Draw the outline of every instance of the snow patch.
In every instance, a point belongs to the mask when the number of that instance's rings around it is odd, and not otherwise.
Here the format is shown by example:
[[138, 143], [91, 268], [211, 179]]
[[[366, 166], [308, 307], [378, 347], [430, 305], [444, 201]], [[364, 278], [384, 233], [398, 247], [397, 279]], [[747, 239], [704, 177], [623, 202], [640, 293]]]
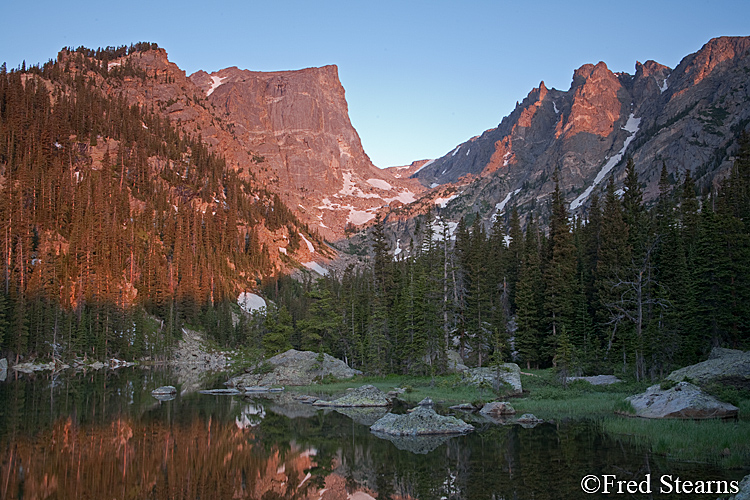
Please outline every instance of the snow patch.
[[455, 240], [455, 232], [457, 228], [458, 224], [457, 222], [445, 221], [440, 218], [441, 217], [436, 217], [432, 224], [433, 234], [432, 240], [435, 242], [439, 242], [443, 241], [443, 233], [445, 232], [447, 235], [449, 240]]
[[281, 253], [285, 255], [289, 255], [287, 253], [287, 248], [283, 247], [279, 247], [278, 250]]
[[313, 254], [315, 253], [315, 249], [313, 245], [302, 233], [298, 233], [304, 241], [306, 244], [310, 253]]
[[253, 293], [248, 292], [244, 292], [239, 295], [238, 300], [238, 305], [246, 312], [251, 312], [261, 310], [267, 306], [266, 301], [261, 297]]
[[120, 66], [121, 66], [121, 62], [109, 62], [108, 65], [108, 70], [110, 70], [115, 67]]
[[364, 224], [368, 222], [376, 217], [376, 215], [370, 212], [366, 211], [357, 210], [353, 207], [346, 207], [351, 209], [347, 220], [347, 221], [355, 225], [360, 225]]
[[459, 150], [461, 146], [462, 145], [460, 145], [456, 147], [452, 153], [451, 157], [452, 156], [455, 156]]
[[370, 178], [372, 179], [367, 179], [367, 183], [376, 188], [385, 190], [389, 190], [393, 189], [393, 185], [392, 187], [387, 181], [380, 179]]
[[635, 118], [633, 113], [631, 113], [626, 123], [622, 128], [631, 134], [624, 142], [622, 149], [616, 154], [609, 159], [596, 176], [593, 183], [580, 195], [570, 204], [570, 210], [574, 210], [581, 206], [591, 193], [596, 186], [602, 182], [606, 176], [622, 158], [628, 146], [635, 137], [639, 129], [641, 118]]
[[470, 152], [470, 148], [469, 148], [466, 153], [466, 156], [468, 156]]
[[302, 265], [311, 270], [321, 275], [321, 276], [325, 276], [328, 274], [328, 270], [323, 267], [319, 264], [317, 262], [311, 261], [312, 262], [303, 263]]
[[398, 196], [390, 198], [383, 199], [388, 203], [397, 200], [404, 204], [408, 204], [413, 202], [417, 199], [413, 192], [409, 191], [410, 190], [406, 190], [399, 193]]
[[660, 88], [660, 92], [663, 93], [668, 89], [668, 79], [670, 75], [671, 77], [671, 72], [664, 80]]
[[505, 207], [512, 197], [519, 193], [521, 189], [519, 188], [514, 191], [508, 193], [507, 195], [501, 202], [496, 204], [497, 215], [498, 214], [502, 213]]
[[212, 76], [212, 82], [213, 82], [211, 86], [208, 90], [206, 95], [207, 97], [211, 95], [227, 78], [228, 77], [222, 77]]
[[434, 188], [440, 185], [440, 184], [433, 182], [432, 184], [431, 182], [430, 188]]
[[400, 239], [397, 239], [396, 246], [396, 247], [394, 250], [394, 259], [395, 261], [395, 257], [399, 255], [402, 251], [402, 250], [400, 246]]
[[417, 169], [414, 173], [415, 174], [427, 167], [433, 163], [434, 163], [435, 159], [432, 159], [428, 161], [423, 165]]
[[559, 109], [557, 107], [555, 102], [553, 100], [553, 108], [555, 113], [558, 114], [560, 113]]
[[446, 198], [438, 198], [434, 200], [435, 205], [437, 205], [441, 208], [445, 208], [449, 202], [458, 197], [458, 194], [456, 194]]

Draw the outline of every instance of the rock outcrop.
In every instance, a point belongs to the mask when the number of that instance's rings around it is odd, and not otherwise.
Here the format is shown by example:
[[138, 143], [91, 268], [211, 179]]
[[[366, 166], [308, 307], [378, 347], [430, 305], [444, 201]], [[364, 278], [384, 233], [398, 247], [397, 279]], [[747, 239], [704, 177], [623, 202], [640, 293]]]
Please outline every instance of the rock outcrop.
[[299, 351], [292, 349], [268, 359], [267, 363], [274, 369], [268, 373], [248, 373], [234, 377], [227, 382], [228, 387], [242, 388], [248, 386], [291, 386], [308, 385], [314, 382], [316, 377], [332, 376], [338, 379], [350, 378], [362, 372], [349, 368], [344, 362], [324, 353], [319, 360], [319, 354], [311, 351]]
[[312, 404], [315, 406], [338, 407], [386, 407], [392, 404], [391, 398], [374, 386], [370, 385], [365, 385], [352, 390], [343, 396], [332, 401], [317, 400]]
[[513, 407], [509, 402], [489, 402], [484, 405], [480, 411], [480, 414], [486, 415], [492, 417], [504, 417], [514, 415], [516, 414], [516, 410]]
[[370, 428], [372, 432], [401, 436], [439, 435], [462, 434], [472, 431], [474, 427], [454, 417], [444, 416], [439, 415], [430, 407], [419, 406], [411, 413], [400, 415], [389, 413], [375, 423]]
[[486, 367], [470, 369], [464, 372], [464, 380], [467, 384], [480, 387], [485, 386], [494, 390], [501, 390], [505, 384], [510, 395], [518, 395], [523, 392], [520, 374], [520, 369], [516, 363], [505, 363], [495, 367]]
[[679, 369], [670, 374], [667, 379], [676, 382], [687, 380], [701, 386], [712, 384], [732, 385], [741, 388], [750, 388], [750, 352], [720, 348], [714, 348], [706, 361]]
[[644, 393], [626, 398], [633, 408], [634, 412], [633, 416], [657, 419], [696, 419], [729, 418], [738, 416], [738, 408], [730, 404], [722, 402], [704, 392], [697, 386], [687, 382], [681, 382], [667, 390], [663, 389], [658, 385], [651, 386]]
[[[547, 198], [554, 189], [552, 173], [558, 171], [563, 193], [572, 211], [585, 210], [591, 194], [604, 189], [608, 176], [613, 176], [618, 187], [623, 183], [625, 159], [632, 156], [647, 203], [658, 196], [659, 169], [664, 161], [668, 171], [675, 179], [682, 179], [688, 169], [699, 186], [708, 187], [727, 172], [732, 163], [736, 140], [742, 128], [747, 130], [750, 119], [750, 88], [747, 84], [747, 73], [750, 69], [750, 37], [721, 37], [709, 41], [696, 53], [686, 56], [674, 70], [654, 61], [636, 62], [634, 74], [612, 72], [604, 62], [584, 65], [575, 70], [569, 90], [550, 89], [542, 82], [495, 128], [486, 131], [447, 151], [444, 156], [430, 161], [412, 175], [426, 187], [452, 189], [455, 195], [444, 211], [451, 221], [457, 222], [464, 214], [477, 213], [491, 226], [492, 217], [515, 205], [522, 216]], [[407, 234], [398, 234], [402, 241], [406, 241]]]

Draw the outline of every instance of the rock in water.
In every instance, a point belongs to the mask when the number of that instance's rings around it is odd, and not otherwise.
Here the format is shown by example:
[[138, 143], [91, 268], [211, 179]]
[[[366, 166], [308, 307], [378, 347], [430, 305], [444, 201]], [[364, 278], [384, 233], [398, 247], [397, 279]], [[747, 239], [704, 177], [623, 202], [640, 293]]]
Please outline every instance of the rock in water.
[[175, 399], [177, 391], [174, 386], [162, 386], [152, 391], [152, 395], [154, 398], [164, 402], [169, 401]]
[[701, 386], [713, 383], [717, 383], [744, 388], [750, 388], [750, 352], [720, 348], [714, 348], [706, 361], [682, 368], [671, 373], [667, 379], [677, 382], [687, 380]]
[[738, 408], [728, 403], [722, 402], [702, 391], [699, 387], [687, 382], [681, 382], [666, 391], [658, 385], [651, 386], [644, 393], [626, 398], [635, 411], [634, 416], [650, 418], [699, 419], [736, 417], [738, 413]]
[[474, 427], [454, 417], [442, 416], [438, 414], [431, 408], [420, 406], [410, 413], [403, 415], [397, 415], [390, 412], [370, 427], [371, 431], [400, 436], [437, 435], [464, 434], [474, 430]]
[[511, 415], [515, 415], [516, 411], [509, 402], [491, 402], [484, 405], [480, 411], [481, 414], [488, 415], [492, 417], [499, 417]]
[[152, 391], [152, 395], [161, 395], [176, 394], [176, 388], [173, 386], [162, 386], [153, 390]]
[[333, 401], [318, 400], [312, 404], [316, 406], [343, 407], [383, 407], [390, 406], [392, 402], [391, 398], [375, 387], [371, 385], [364, 385]]

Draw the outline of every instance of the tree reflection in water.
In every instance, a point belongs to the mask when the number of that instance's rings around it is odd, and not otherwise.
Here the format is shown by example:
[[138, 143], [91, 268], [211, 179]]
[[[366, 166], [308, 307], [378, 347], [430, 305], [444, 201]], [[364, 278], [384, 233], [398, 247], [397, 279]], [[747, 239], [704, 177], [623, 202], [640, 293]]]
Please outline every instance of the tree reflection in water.
[[0, 498], [47, 499], [246, 499], [363, 500], [536, 498], [551, 499], [581, 498], [580, 481], [585, 474], [616, 474], [620, 480], [642, 480], [644, 473], [673, 475], [695, 480], [738, 479], [742, 472], [726, 472], [701, 464], [683, 464], [652, 455], [648, 449], [637, 448], [601, 432], [595, 422], [577, 421], [543, 424], [533, 429], [475, 421], [476, 433], [432, 443], [394, 443], [370, 433], [363, 416], [294, 405], [290, 396], [269, 400], [245, 400], [236, 396], [178, 395], [175, 400], [160, 404], [148, 395], [151, 388], [170, 381], [133, 372], [128, 374], [89, 376], [55, 382], [44, 378], [0, 384]]

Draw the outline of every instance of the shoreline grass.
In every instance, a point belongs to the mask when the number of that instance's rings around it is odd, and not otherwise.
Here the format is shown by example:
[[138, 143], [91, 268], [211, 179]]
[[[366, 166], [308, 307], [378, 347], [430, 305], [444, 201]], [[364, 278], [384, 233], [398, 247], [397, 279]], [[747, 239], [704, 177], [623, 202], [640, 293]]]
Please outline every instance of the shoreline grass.
[[615, 414], [618, 410], [627, 414], [624, 398], [645, 391], [647, 387], [657, 382], [642, 382], [628, 381], [606, 386], [595, 386], [583, 381], [576, 381], [563, 386], [553, 369], [527, 370], [522, 373], [523, 395], [510, 397], [496, 394], [488, 389], [468, 386], [461, 382], [461, 375], [445, 375], [437, 377], [389, 376], [359, 376], [346, 380], [331, 381], [288, 389], [308, 394], [335, 396], [342, 394], [349, 388], [370, 384], [387, 393], [397, 387], [407, 389], [399, 398], [409, 403], [416, 403], [427, 397], [446, 406], [462, 403], [482, 403], [498, 400], [509, 400], [518, 414], [531, 413], [546, 420], [574, 419], [595, 421], [602, 432], [617, 439], [649, 449], [652, 453], [680, 461], [706, 463], [725, 468], [748, 468], [750, 464], [750, 400], [744, 392], [735, 403], [740, 409], [740, 417], [734, 421], [706, 420], [701, 421], [644, 419]]

